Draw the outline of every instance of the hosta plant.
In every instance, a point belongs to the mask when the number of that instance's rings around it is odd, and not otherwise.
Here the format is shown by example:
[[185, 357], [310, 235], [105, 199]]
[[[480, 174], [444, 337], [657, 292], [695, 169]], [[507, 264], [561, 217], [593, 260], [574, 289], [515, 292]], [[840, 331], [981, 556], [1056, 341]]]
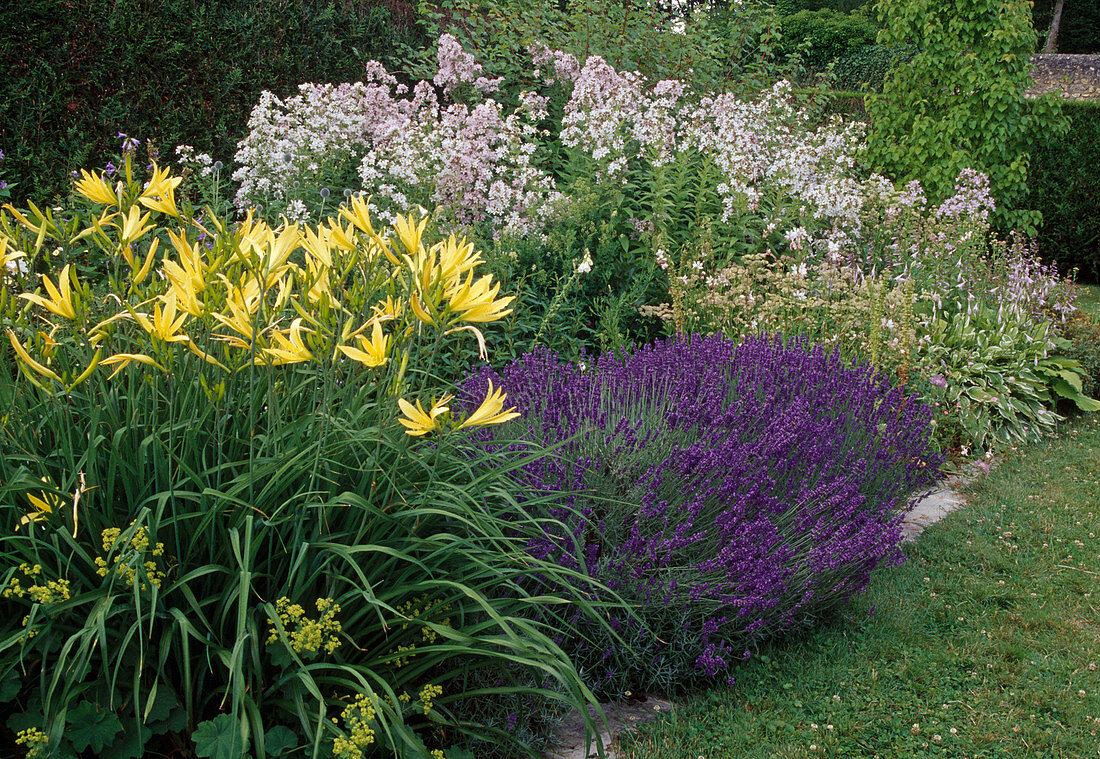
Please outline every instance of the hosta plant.
[[[521, 550], [545, 531], [531, 503], [516, 503], [507, 460], [480, 451], [449, 431], [495, 425], [515, 417], [498, 385], [463, 415], [450, 410], [454, 366], [489, 347], [484, 329], [509, 311], [511, 298], [480, 268], [480, 255], [460, 238], [429, 241], [426, 222], [404, 217], [391, 228], [376, 230], [358, 197], [321, 224], [268, 226], [249, 215], [233, 224], [208, 211], [196, 219], [176, 204], [178, 178], [158, 169], [144, 188], [86, 172], [75, 188], [93, 222], [77, 234], [109, 260], [107, 283], [88, 283], [71, 265], [42, 275], [38, 289], [8, 293], [0, 394], [0, 586], [8, 612], [0, 626], [0, 686], [10, 713], [3, 740], [34, 756], [136, 757], [166, 753], [203, 757], [328, 756], [460, 756], [468, 735], [508, 756], [537, 750], [545, 715], [590, 699], [575, 669], [529, 608], [577, 601], [574, 610], [597, 618], [585, 577]], [[556, 598], [534, 598], [524, 580], [533, 572], [555, 580]], [[489, 714], [502, 692], [524, 709], [511, 725]], [[6, 222], [45, 235], [53, 232], [40, 217], [10, 210]]]

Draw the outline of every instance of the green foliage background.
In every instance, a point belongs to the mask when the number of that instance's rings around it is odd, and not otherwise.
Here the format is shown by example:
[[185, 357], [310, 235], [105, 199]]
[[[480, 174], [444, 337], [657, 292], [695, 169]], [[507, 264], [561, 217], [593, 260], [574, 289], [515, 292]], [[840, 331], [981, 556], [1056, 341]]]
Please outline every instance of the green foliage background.
[[414, 37], [411, 15], [396, 17], [382, 0], [83, 0], [22, 0], [0, 6], [0, 94], [0, 148], [6, 153], [5, 178], [17, 182], [16, 197], [42, 199], [67, 192], [67, 174], [76, 168], [102, 165], [118, 147], [117, 132], [158, 142], [163, 156], [183, 142], [229, 162], [262, 88], [283, 96], [293, 93], [300, 82], [355, 81], [367, 60], [388, 57], [400, 43]]
[[998, 207], [998, 219], [1004, 226], [1030, 228], [1038, 220], [1026, 211], [1028, 156], [1031, 141], [1043, 132], [1059, 130], [1062, 124], [1056, 101], [1046, 97], [1029, 104], [1022, 95], [1030, 83], [1030, 59], [1036, 40], [1027, 2], [994, 0], [906, 0], [877, 6], [884, 27], [878, 38], [879, 44], [916, 45], [917, 55], [893, 69], [881, 94], [868, 97], [868, 109], [872, 117], [869, 158], [876, 169], [897, 180], [920, 179], [932, 203], [952, 195], [955, 179], [964, 167], [986, 172]]
[[1048, 136], [1034, 144], [1029, 182], [1030, 204], [1044, 215], [1039, 232], [1039, 250], [1045, 259], [1057, 261], [1061, 270], [1068, 271], [1077, 266], [1082, 280], [1100, 283], [1100, 217], [1095, 210], [1100, 207], [1100, 174], [1095, 167], [1100, 166], [1100, 103], [1075, 102], [1063, 104], [1062, 108], [1070, 123], [1069, 131], [1063, 136]]

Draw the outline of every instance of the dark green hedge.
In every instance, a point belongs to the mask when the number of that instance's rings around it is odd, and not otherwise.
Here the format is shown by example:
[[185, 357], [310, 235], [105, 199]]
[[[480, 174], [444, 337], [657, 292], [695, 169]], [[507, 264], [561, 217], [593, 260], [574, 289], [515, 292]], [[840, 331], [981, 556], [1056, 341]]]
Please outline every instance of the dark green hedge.
[[1092, 282], [1100, 282], [1100, 103], [1071, 102], [1062, 106], [1070, 121], [1070, 130], [1064, 137], [1048, 139], [1035, 147], [1029, 172], [1030, 205], [1043, 213], [1043, 221], [1039, 236], [1040, 251], [1045, 259], [1057, 261], [1063, 272], [1078, 266], [1082, 279]]
[[118, 147], [117, 132], [157, 141], [164, 154], [183, 142], [228, 162], [244, 132], [248, 115], [263, 88], [285, 96], [305, 81], [354, 81], [368, 59], [389, 57], [412, 32], [412, 10], [406, 2], [379, 0], [21, 0], [0, 5], [0, 148], [8, 156], [2, 168], [8, 181], [18, 181], [15, 198], [45, 198], [66, 190], [66, 175], [76, 167], [101, 166]]
[[[1100, 53], [1100, 3], [1095, 0], [1069, 0], [1064, 4], [1055, 53], [1077, 54]], [[1039, 34], [1038, 44], [1041, 48], [1045, 42], [1053, 15], [1056, 0], [1036, 0], [1032, 9], [1033, 23]]]

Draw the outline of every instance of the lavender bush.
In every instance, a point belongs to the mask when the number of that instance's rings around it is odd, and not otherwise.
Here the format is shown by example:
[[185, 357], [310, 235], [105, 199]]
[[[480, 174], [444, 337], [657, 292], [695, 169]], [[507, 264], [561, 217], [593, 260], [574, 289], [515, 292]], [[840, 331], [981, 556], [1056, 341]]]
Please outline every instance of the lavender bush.
[[827, 613], [864, 588], [875, 567], [900, 564], [900, 521], [916, 491], [932, 482], [942, 461], [929, 445], [929, 410], [867, 367], [846, 368], [838, 357], [802, 343], [755, 337], [739, 345], [718, 335], [661, 341], [622, 356], [604, 353], [589, 371], [540, 348], [499, 371], [485, 367], [465, 381], [463, 391], [470, 400], [483, 396], [489, 382], [506, 390], [524, 417], [483, 437], [487, 448], [524, 450], [523, 440], [546, 446], [564, 442], [559, 455], [530, 461], [520, 469], [521, 483], [531, 495], [561, 492], [550, 514], [558, 525], [527, 545], [532, 555], [584, 570], [623, 597], [632, 610], [610, 620], [622, 637], [618, 643], [594, 631], [570, 653], [595, 687], [609, 693], [631, 688], [673, 691], [698, 679], [719, 676], [764, 638]]

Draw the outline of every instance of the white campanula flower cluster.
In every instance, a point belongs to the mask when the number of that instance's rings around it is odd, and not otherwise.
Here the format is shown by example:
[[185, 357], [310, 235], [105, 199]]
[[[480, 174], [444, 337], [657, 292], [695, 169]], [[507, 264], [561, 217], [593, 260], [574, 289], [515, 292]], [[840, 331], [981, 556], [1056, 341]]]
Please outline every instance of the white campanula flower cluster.
[[436, 85], [442, 88], [444, 95], [450, 95], [455, 88], [464, 83], [468, 83], [481, 93], [497, 92], [503, 82], [503, 78], [490, 79], [484, 76], [483, 68], [476, 61], [473, 56], [465, 51], [453, 35], [446, 33], [439, 38], [437, 50], [438, 71], [433, 80]]
[[420, 81], [411, 92], [376, 62], [369, 63], [364, 81], [334, 85], [302, 84], [296, 96], [282, 100], [265, 91], [251, 115], [248, 136], [240, 143], [234, 179], [240, 186], [234, 202], [242, 208], [266, 198], [287, 202], [287, 214], [305, 211], [300, 199], [287, 201], [297, 185], [305, 184], [326, 165], [355, 164], [363, 191], [371, 195], [374, 212], [387, 221], [419, 204], [438, 209], [444, 220], [460, 226], [490, 221], [496, 230], [518, 235], [537, 234], [548, 222], [560, 197], [551, 178], [531, 164], [537, 137], [536, 120], [546, 115], [547, 99], [525, 92], [519, 110], [506, 115], [498, 102], [487, 98], [472, 108], [460, 103], [439, 102], [436, 86], [448, 96], [458, 84], [467, 83], [486, 93], [500, 84], [481, 76], [481, 69], [451, 35], [444, 35], [439, 42], [439, 72], [432, 82]]

